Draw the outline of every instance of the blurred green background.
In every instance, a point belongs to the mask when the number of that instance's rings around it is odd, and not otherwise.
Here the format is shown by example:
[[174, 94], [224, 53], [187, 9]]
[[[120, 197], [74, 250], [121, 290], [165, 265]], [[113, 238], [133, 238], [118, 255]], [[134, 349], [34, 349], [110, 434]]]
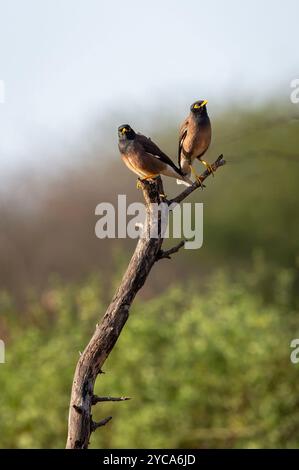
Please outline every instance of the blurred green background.
[[[0, 339], [6, 342], [6, 363], [0, 365], [0, 448], [64, 448], [66, 439], [69, 399], [76, 362], [106, 309], [133, 253], [136, 240], [98, 240], [95, 235], [95, 207], [102, 202], [116, 203], [118, 194], [126, 194], [128, 202], [142, 201], [142, 193], [136, 189], [136, 179], [120, 159], [117, 147], [117, 126], [126, 123], [151, 138], [176, 161], [179, 127], [193, 101], [206, 98], [213, 131], [212, 144], [205, 158], [212, 163], [222, 152], [228, 164], [207, 180], [205, 191], [197, 190], [189, 200], [204, 203], [204, 244], [200, 250], [182, 250], [170, 260], [157, 262], [134, 303], [128, 322], [96, 385], [98, 395], [126, 395], [132, 397], [130, 401], [97, 405], [93, 411], [97, 420], [112, 414], [112, 422], [92, 435], [91, 447], [189, 447], [200, 448], [299, 447], [299, 365], [290, 363], [291, 341], [299, 335], [298, 302], [299, 280], [299, 190], [299, 104], [291, 100], [291, 93], [299, 98], [298, 57], [298, 1], [222, 0], [152, 1], [44, 0], [0, 0]], [[165, 192], [170, 198], [183, 188], [164, 177]]]
[[[97, 383], [98, 395], [128, 395], [133, 399], [123, 403], [101, 404], [94, 408], [95, 419], [100, 419], [111, 414], [114, 420], [91, 436], [91, 447], [181, 447], [212, 448], [299, 447], [299, 369], [290, 360], [290, 341], [299, 335], [298, 307], [299, 267], [298, 246], [299, 162], [298, 143], [299, 115], [296, 106], [285, 107], [273, 101], [250, 110], [231, 107], [213, 118], [214, 142], [206, 157], [211, 162], [222, 152], [229, 163], [207, 180], [207, 189], [193, 193], [192, 200], [204, 202], [204, 245], [199, 251], [183, 250], [170, 261], [161, 261], [154, 267], [146, 284], [136, 299], [128, 322]], [[94, 209], [99, 202], [116, 200], [117, 194], [127, 194], [129, 201], [142, 200], [142, 195], [135, 187], [135, 178], [117, 157], [116, 142], [112, 143], [105, 165], [98, 165], [104, 143], [94, 135], [91, 148], [78, 148], [71, 167], [56, 175], [21, 173], [1, 199], [0, 218], [2, 223], [0, 253], [0, 332], [6, 343], [6, 364], [0, 365], [0, 446], [13, 448], [64, 447], [67, 430], [68, 405], [75, 364], [109, 302], [134, 249], [135, 242], [128, 240], [98, 240], [93, 233], [96, 220]], [[178, 120], [169, 122], [153, 116], [151, 136], [175, 159]], [[178, 187], [170, 181], [164, 181], [168, 196], [176, 194]]]

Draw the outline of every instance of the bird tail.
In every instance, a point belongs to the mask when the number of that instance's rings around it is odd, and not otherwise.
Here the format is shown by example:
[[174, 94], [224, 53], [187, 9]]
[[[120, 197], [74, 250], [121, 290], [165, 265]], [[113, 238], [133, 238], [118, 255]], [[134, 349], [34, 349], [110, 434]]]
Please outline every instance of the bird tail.
[[190, 174], [184, 174], [181, 169], [179, 169], [180, 179], [179, 177], [176, 181], [178, 185], [180, 185], [191, 186], [193, 183], [191, 179], [189, 178]]
[[176, 180], [177, 185], [185, 185], [188, 184], [183, 181], [178, 179], [177, 179]]
[[192, 185], [193, 183], [192, 181], [188, 176], [181, 174], [179, 179], [178, 177], [176, 181], [178, 185], [183, 185], [188, 186], [188, 187]]

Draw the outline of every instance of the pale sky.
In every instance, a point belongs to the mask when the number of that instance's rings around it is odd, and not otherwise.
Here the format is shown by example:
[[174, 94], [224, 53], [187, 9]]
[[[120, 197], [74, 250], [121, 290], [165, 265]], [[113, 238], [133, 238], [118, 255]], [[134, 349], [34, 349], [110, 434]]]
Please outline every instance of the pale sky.
[[34, 162], [43, 148], [58, 150], [75, 142], [78, 135], [96, 120], [116, 112], [115, 126], [127, 121], [127, 117], [140, 112], [145, 115], [161, 103], [164, 114], [169, 112], [169, 116], [186, 112], [192, 100], [202, 98], [212, 99], [210, 105], [215, 112], [222, 106], [226, 106], [233, 97], [237, 100], [268, 98], [279, 87], [286, 87], [286, 97], [290, 81], [298, 75], [299, 43], [298, 36], [299, 0], [246, 0], [204, 0], [152, 0], [148, 2], [133, 0], [106, 0], [0, 0], [0, 79], [5, 81], [5, 103], [0, 105], [0, 145], [1, 167], [15, 167]]

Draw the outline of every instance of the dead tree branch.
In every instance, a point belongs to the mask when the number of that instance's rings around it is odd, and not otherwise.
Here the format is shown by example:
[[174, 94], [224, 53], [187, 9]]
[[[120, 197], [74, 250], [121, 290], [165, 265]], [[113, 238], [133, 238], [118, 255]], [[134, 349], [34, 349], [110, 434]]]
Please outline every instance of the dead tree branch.
[[[169, 201], [168, 200], [168, 204], [179, 203], [181, 202], [187, 197], [194, 191], [198, 188], [202, 186], [201, 185], [211, 173], [207, 168], [200, 176], [201, 178], [201, 183], [196, 181], [197, 182], [194, 182], [192, 186], [187, 187], [183, 192], [176, 197]], [[226, 163], [224, 159], [222, 153], [211, 166], [214, 173], [215, 172], [216, 172], [218, 168], [222, 166]]]
[[[106, 312], [97, 326], [93, 335], [78, 361], [74, 377], [70, 402], [68, 428], [67, 448], [78, 449], [83, 449], [88, 447], [91, 433], [111, 420], [111, 416], [97, 423], [92, 420], [91, 408], [97, 403], [107, 401], [126, 401], [127, 397], [116, 398], [108, 397], [95, 397], [94, 392], [94, 387], [97, 376], [102, 372], [101, 368], [112, 350], [128, 318], [131, 305], [137, 293], [144, 284], [151, 269], [157, 260], [169, 257], [183, 247], [184, 241], [169, 250], [162, 251], [163, 238], [161, 234], [161, 213], [154, 210], [154, 203], [159, 204], [166, 201], [163, 197], [164, 192], [161, 177], [151, 182], [145, 181], [141, 182], [146, 208], [146, 218], [143, 229], [143, 234], [139, 239], [136, 248], [121, 282]], [[179, 203], [199, 187], [201, 183], [194, 183], [169, 203]], [[213, 172], [225, 163], [221, 155], [212, 165]], [[202, 183], [209, 175], [209, 171], [205, 171], [201, 176]], [[159, 234], [154, 238], [150, 238], [153, 232]]]
[[112, 418], [112, 416], [108, 416], [110, 417], [105, 418], [102, 420], [98, 422], [91, 421], [91, 432], [93, 432], [98, 428], [106, 425]]
[[119, 397], [101, 396], [97, 396], [95, 395], [92, 397], [91, 404], [94, 405], [100, 402], [113, 402], [126, 401], [132, 399], [129, 397]]
[[182, 240], [182, 241], [172, 248], [164, 251], [165, 250], [160, 250], [157, 256], [157, 261], [164, 258], [169, 259], [171, 259], [171, 255], [178, 252], [184, 245], [185, 244], [185, 240]]

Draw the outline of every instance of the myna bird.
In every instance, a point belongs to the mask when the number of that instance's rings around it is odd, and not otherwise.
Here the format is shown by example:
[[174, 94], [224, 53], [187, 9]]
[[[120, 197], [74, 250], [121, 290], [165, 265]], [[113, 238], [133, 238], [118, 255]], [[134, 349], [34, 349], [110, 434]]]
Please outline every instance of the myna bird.
[[196, 173], [192, 166], [195, 159], [200, 160], [213, 175], [213, 171], [211, 165], [204, 160], [202, 158], [209, 146], [211, 141], [211, 125], [206, 106], [207, 104], [207, 100], [200, 100], [192, 104], [190, 108], [190, 114], [181, 125], [179, 135], [178, 161], [182, 174], [186, 176], [190, 176], [191, 170], [197, 180], [201, 179]]
[[118, 127], [119, 148], [122, 158], [127, 167], [136, 174], [142, 180], [153, 179], [159, 175], [163, 175], [179, 179], [190, 185], [192, 182], [188, 177], [183, 175], [181, 171], [166, 154], [162, 152], [156, 144], [149, 138], [141, 134], [136, 133], [129, 125], [125, 124]]

